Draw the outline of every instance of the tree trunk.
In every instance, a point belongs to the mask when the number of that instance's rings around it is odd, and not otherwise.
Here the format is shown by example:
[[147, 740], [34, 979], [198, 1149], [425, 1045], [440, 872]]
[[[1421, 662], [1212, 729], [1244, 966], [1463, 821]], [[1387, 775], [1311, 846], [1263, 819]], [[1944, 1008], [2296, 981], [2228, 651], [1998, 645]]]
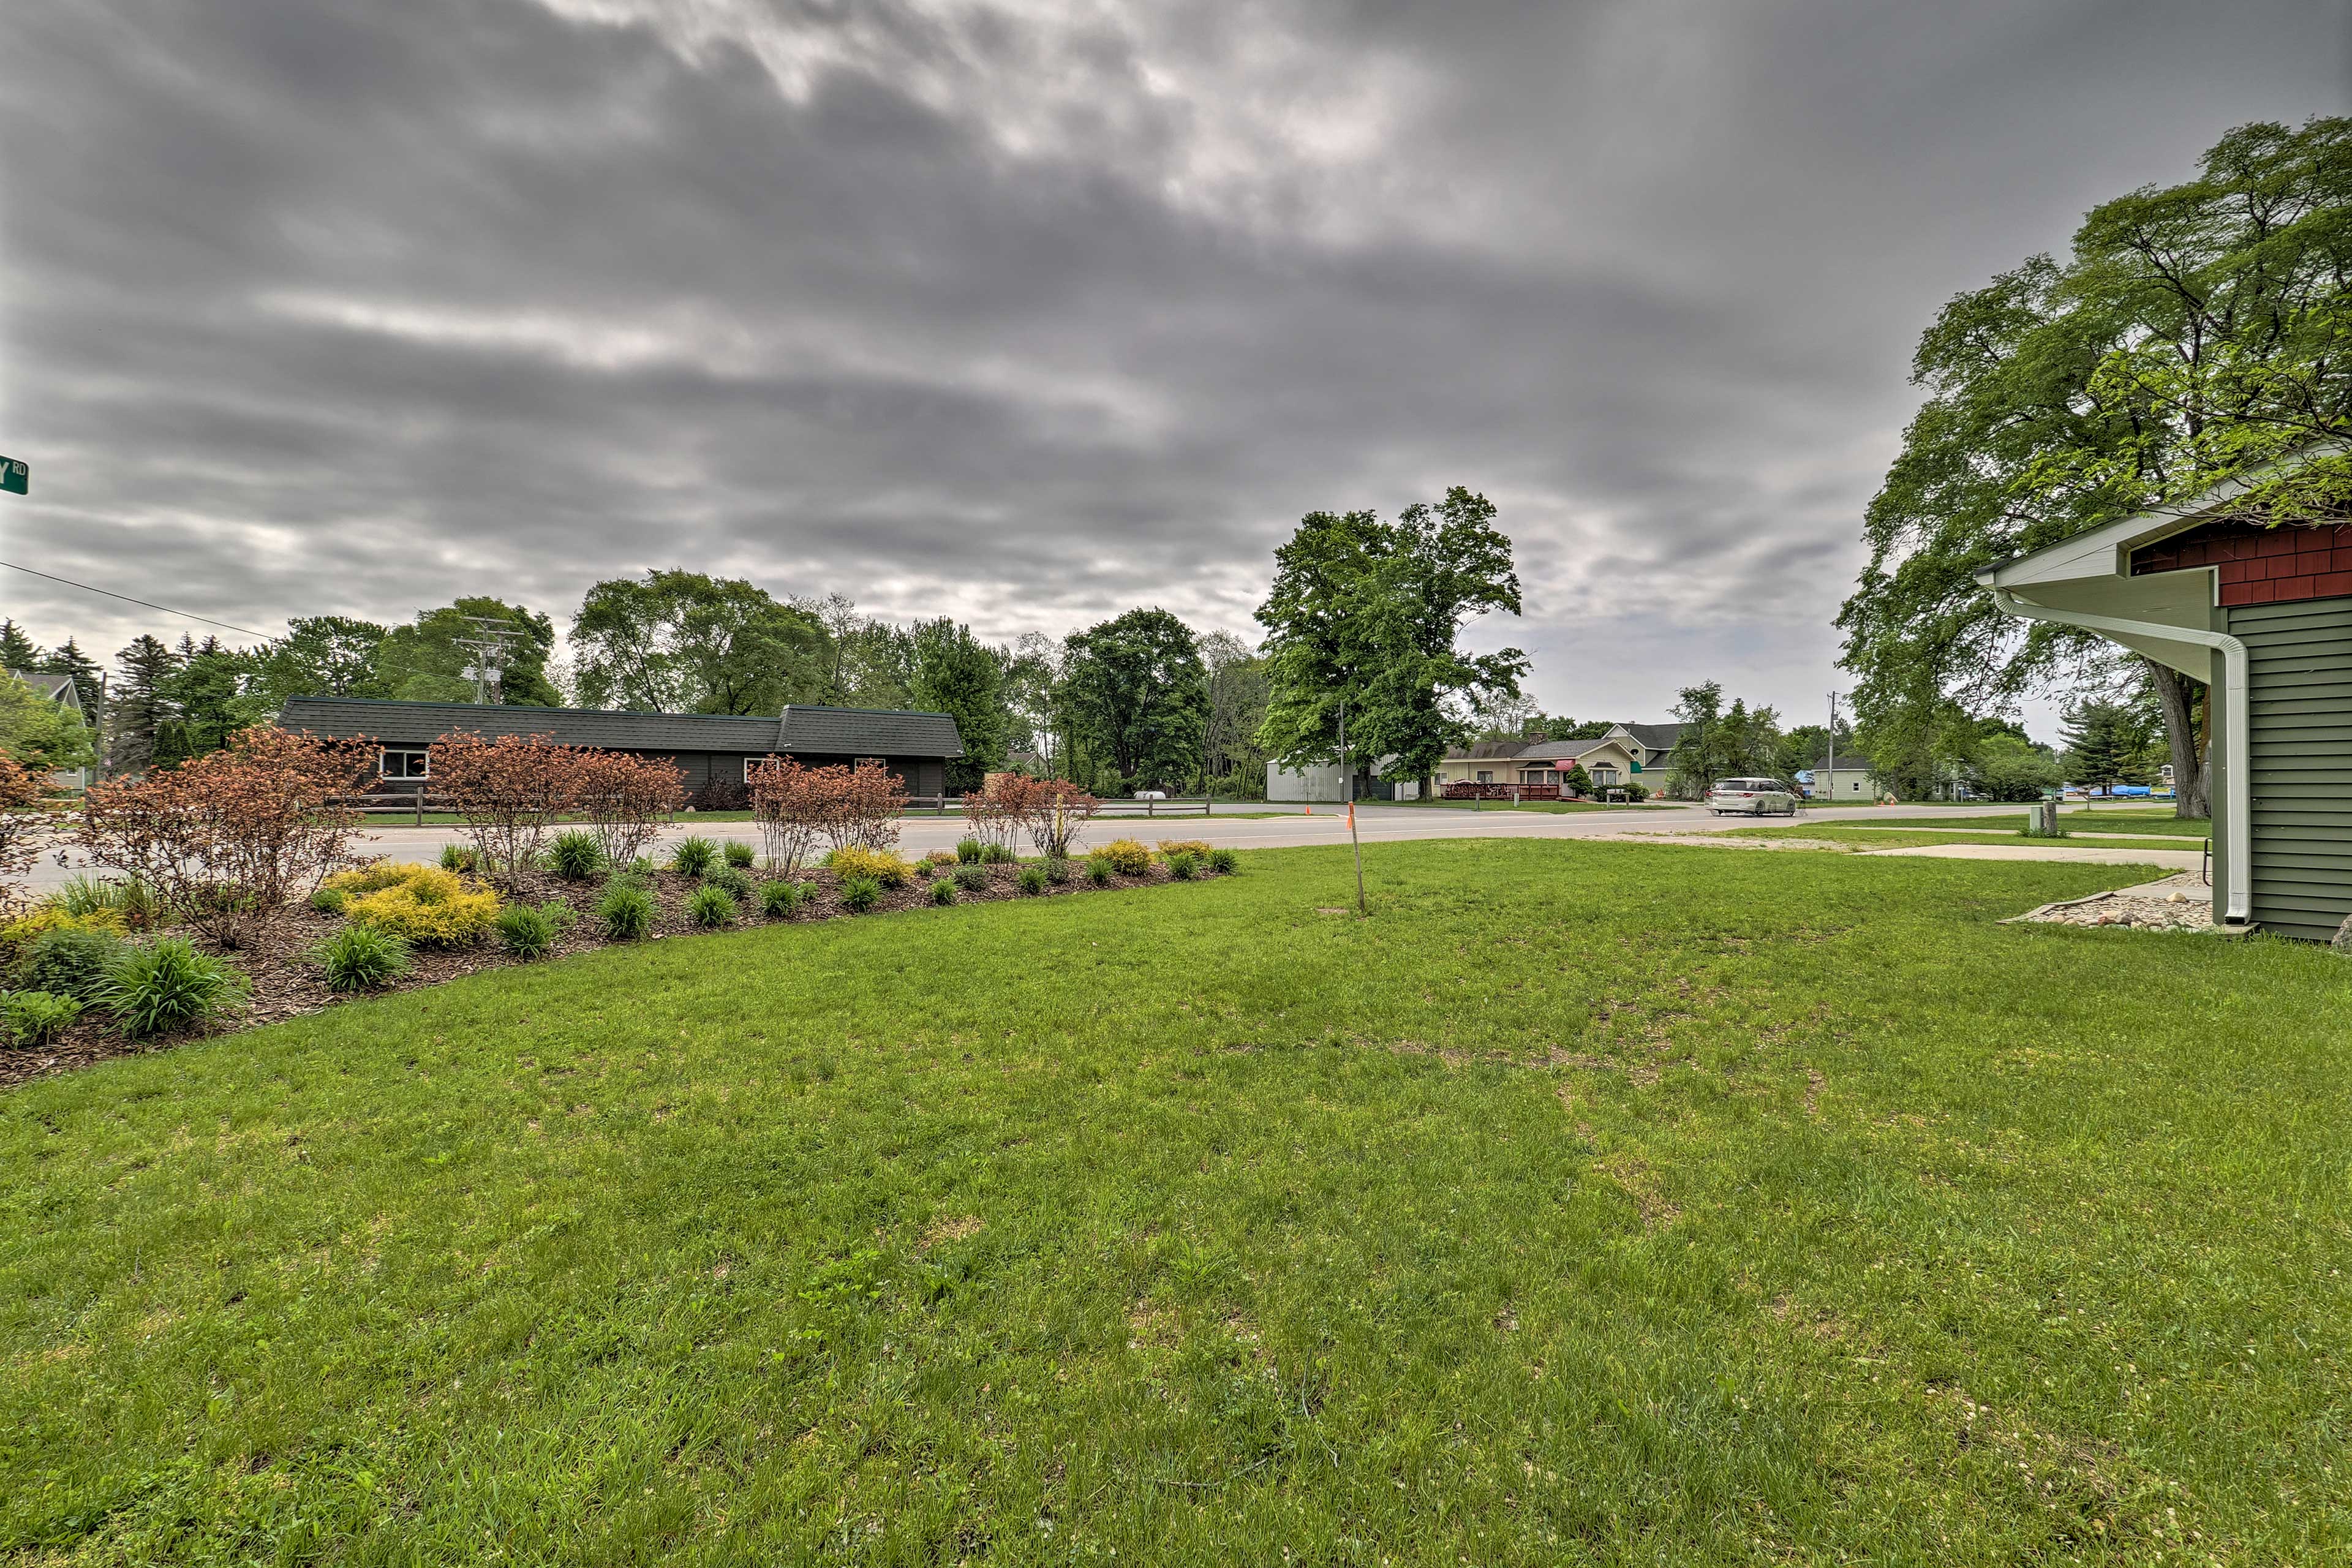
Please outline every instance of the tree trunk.
[[1425, 801], [1436, 798], [1435, 780], [1433, 774], [1425, 773], [1420, 776], [1418, 783], [1419, 799]]
[[2162, 710], [2176, 794], [2176, 816], [2202, 818], [2210, 816], [2204, 750], [2193, 717], [2193, 693], [2200, 684], [2163, 665], [2145, 659]]

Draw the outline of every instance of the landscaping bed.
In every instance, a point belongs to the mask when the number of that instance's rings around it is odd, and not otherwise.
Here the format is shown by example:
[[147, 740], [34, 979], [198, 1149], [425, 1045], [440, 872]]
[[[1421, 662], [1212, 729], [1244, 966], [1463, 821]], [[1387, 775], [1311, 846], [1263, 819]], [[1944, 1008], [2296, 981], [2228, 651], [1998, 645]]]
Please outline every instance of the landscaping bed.
[[[408, 973], [370, 992], [339, 994], [331, 989], [312, 951], [345, 923], [340, 915], [292, 904], [252, 943], [234, 950], [197, 934], [189, 938], [198, 952], [225, 960], [248, 978], [249, 1000], [235, 1025], [247, 1027], [291, 1018], [388, 992], [435, 985], [480, 971], [556, 958], [616, 944], [603, 935], [594, 914], [603, 882], [567, 880], [543, 869], [517, 872], [504, 901], [568, 907], [574, 918], [556, 933], [551, 952], [535, 960], [505, 952], [494, 937], [454, 949], [415, 946]], [[194, 1036], [184, 1033], [142, 1041], [127, 1040], [103, 1014], [91, 1010], [42, 1047], [12, 1049], [0, 1045], [0, 1089], [118, 1057], [169, 1048]], [[820, 867], [795, 877], [814, 894], [789, 915], [769, 919], [751, 903], [730, 928], [874, 916], [933, 906], [929, 879], [913, 875], [903, 888], [882, 888], [872, 909], [856, 915], [841, 902], [841, 876]], [[971, 868], [986, 879], [980, 888], [958, 888], [958, 902], [1060, 897], [1160, 883], [1173, 879], [1164, 856], [1155, 856], [1138, 872], [1113, 872], [1100, 888], [1080, 873], [1026, 894], [1019, 887], [1020, 871], [1039, 862], [1006, 862]], [[665, 867], [643, 874], [656, 911], [643, 942], [719, 934], [692, 921], [688, 904], [704, 881]]]

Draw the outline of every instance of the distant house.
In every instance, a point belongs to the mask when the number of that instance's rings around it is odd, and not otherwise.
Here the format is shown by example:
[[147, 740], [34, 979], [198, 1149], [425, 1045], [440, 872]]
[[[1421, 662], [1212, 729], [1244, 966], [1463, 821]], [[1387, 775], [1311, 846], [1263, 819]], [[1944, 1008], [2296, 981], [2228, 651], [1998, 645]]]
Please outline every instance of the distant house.
[[1447, 753], [1436, 767], [1436, 782], [1441, 790], [1456, 784], [1558, 790], [1573, 768], [1581, 765], [1596, 790], [1622, 788], [1639, 772], [1631, 746], [1607, 737], [1572, 741], [1516, 740], [1484, 742]]
[[[8, 670], [8, 674], [29, 688], [38, 696], [59, 704], [80, 718], [95, 735], [98, 726], [94, 716], [85, 711], [76, 682], [69, 674], [32, 670]], [[91, 768], [57, 770], [49, 775], [50, 784], [61, 788], [87, 788], [94, 776]]]
[[[1664, 772], [1670, 754], [1681, 737], [1684, 727], [1681, 723], [1629, 723], [1614, 725], [1603, 738], [1618, 742], [1626, 747], [1639, 773]], [[1654, 787], [1658, 787], [1657, 781], [1646, 781]]]
[[1806, 786], [1812, 798], [1826, 801], [1874, 801], [1881, 792], [1867, 759], [1840, 757], [1833, 769], [1828, 759], [1815, 763], [1799, 782]]
[[1266, 765], [1267, 800], [1272, 803], [1338, 804], [1351, 799], [1362, 801], [1412, 800], [1419, 798], [1419, 781], [1384, 781], [1378, 776], [1381, 771], [1393, 764], [1395, 758], [1391, 755], [1370, 763], [1358, 760], [1354, 791], [1350, 793], [1340, 763], [1311, 764], [1302, 769], [1291, 769], [1271, 760]]
[[283, 728], [334, 738], [366, 738], [379, 742], [377, 791], [430, 792], [429, 746], [447, 734], [468, 731], [487, 737], [545, 735], [558, 742], [670, 759], [681, 769], [689, 802], [707, 810], [741, 805], [751, 769], [772, 753], [812, 766], [874, 760], [887, 767], [913, 797], [939, 797], [945, 793], [945, 763], [965, 754], [952, 717], [934, 712], [787, 705], [778, 716], [731, 716], [386, 700], [336, 697], [296, 697], [287, 702], [279, 721]]

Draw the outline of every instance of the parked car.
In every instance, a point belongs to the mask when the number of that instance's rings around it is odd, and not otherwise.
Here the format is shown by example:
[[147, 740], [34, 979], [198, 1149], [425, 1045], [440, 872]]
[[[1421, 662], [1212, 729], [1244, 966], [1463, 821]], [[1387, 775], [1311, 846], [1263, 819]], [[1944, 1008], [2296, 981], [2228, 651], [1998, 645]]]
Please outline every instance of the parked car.
[[1737, 778], [1718, 781], [1706, 793], [1705, 803], [1714, 814], [1738, 813], [1753, 815], [1796, 815], [1798, 795], [1793, 787], [1779, 780], [1760, 778]]

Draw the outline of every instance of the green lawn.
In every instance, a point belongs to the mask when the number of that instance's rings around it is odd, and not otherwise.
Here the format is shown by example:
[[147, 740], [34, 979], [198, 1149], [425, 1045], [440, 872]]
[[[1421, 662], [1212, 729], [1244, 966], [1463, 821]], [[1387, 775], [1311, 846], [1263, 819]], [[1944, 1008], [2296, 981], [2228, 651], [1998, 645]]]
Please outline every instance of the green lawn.
[[[2061, 809], [2060, 826], [2075, 833], [2114, 833], [2200, 838], [2211, 837], [2210, 818], [2177, 818], [2168, 811], [2117, 809]], [[2022, 825], [2027, 808], [2021, 805], [1988, 815], [1913, 818], [1901, 821], [1904, 827], [1942, 827], [1969, 826], [2014, 828]]]
[[2134, 879], [2130, 868], [1864, 859], [1661, 847], [1476, 841], [1382, 846], [1366, 853], [1376, 918], [1354, 921], [1345, 850], [1264, 851], [1234, 879], [684, 939], [491, 974], [32, 1084], [0, 1100], [0, 1557], [44, 1563], [1612, 1563], [2328, 1562], [2352, 1552], [2352, 1113], [2342, 1061], [2352, 966], [2307, 946], [1991, 922], [2032, 905]]
[[2195, 849], [2198, 843], [2177, 837], [2094, 838], [2063, 841], [2025, 838], [2013, 828], [1992, 825], [1977, 831], [1913, 826], [1907, 823], [1880, 827], [1842, 824], [1734, 829], [1726, 837], [1809, 839], [1850, 845], [1857, 848], [1895, 848], [1964, 843], [2030, 843], [2045, 846], [2070, 842], [2080, 847], [2125, 848]]

